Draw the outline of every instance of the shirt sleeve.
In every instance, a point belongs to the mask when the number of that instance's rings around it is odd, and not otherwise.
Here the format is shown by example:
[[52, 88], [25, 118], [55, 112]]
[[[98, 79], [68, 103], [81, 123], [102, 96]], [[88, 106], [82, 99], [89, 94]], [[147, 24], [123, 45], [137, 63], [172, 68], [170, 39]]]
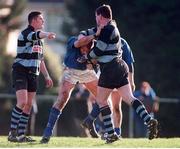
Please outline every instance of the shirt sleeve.
[[79, 33], [85, 36], [87, 36], [92, 35], [96, 33], [97, 29], [98, 28], [94, 27], [86, 30], [84, 30]]
[[77, 39], [76, 37], [71, 37], [68, 39], [67, 46], [67, 50], [74, 48], [74, 44]]
[[31, 32], [28, 34], [27, 35], [27, 40], [31, 41], [36, 40], [37, 40], [41, 39], [39, 35], [40, 33], [40, 31], [36, 31], [38, 32]]
[[122, 47], [123, 53], [122, 54], [122, 58], [128, 65], [128, 66], [132, 64], [133, 62], [134, 64], [134, 57], [131, 49], [127, 42], [125, 40], [121, 38]]

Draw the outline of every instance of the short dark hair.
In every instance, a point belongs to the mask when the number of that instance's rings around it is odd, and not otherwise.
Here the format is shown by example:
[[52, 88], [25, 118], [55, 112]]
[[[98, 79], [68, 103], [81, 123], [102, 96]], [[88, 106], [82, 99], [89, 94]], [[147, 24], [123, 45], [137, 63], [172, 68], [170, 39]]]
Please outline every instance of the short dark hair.
[[112, 11], [110, 5], [106, 5], [104, 4], [96, 9], [96, 13], [97, 15], [101, 15], [105, 18], [112, 19]]
[[34, 12], [30, 12], [28, 16], [28, 23], [31, 24], [32, 20], [42, 14], [41, 12], [37, 11], [32, 11]]

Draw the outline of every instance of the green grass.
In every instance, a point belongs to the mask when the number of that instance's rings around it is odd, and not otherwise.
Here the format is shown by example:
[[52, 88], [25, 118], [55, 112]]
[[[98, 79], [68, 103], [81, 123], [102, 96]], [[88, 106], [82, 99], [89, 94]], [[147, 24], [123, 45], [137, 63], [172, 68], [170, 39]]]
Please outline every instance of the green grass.
[[111, 144], [105, 144], [105, 141], [103, 141], [99, 139], [88, 138], [70, 137], [52, 137], [49, 143], [47, 144], [40, 144], [39, 142], [41, 138], [42, 137], [32, 137], [37, 140], [36, 142], [32, 143], [11, 143], [7, 141], [7, 137], [5, 136], [0, 136], [0, 148], [4, 148], [17, 147], [23, 147], [30, 148], [30, 147], [34, 148], [41, 147], [46, 148], [63, 147], [67, 148], [69, 147], [88, 148], [130, 148], [140, 148], [138, 147], [147, 148], [151, 147], [154, 148], [180, 148], [180, 138], [168, 138], [170, 139], [162, 138], [156, 139], [149, 141], [151, 140], [145, 139], [130, 139], [124, 138]]

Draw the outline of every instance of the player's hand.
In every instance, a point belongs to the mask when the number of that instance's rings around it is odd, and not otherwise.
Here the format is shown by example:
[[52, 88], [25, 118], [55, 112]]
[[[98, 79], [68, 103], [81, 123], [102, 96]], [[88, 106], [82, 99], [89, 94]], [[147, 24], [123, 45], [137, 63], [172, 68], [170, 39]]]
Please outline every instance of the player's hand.
[[52, 80], [49, 76], [45, 78], [46, 84], [46, 88], [52, 88], [53, 86], [53, 81]]
[[100, 25], [97, 27], [96, 36], [99, 36], [101, 31], [104, 27], [105, 26]]
[[90, 70], [93, 70], [93, 65], [91, 64], [86, 64], [86, 68]]
[[55, 39], [56, 38], [56, 34], [52, 32], [49, 32], [48, 37], [46, 38], [51, 39]]
[[91, 59], [91, 63], [95, 65], [97, 64], [97, 60], [95, 59]]

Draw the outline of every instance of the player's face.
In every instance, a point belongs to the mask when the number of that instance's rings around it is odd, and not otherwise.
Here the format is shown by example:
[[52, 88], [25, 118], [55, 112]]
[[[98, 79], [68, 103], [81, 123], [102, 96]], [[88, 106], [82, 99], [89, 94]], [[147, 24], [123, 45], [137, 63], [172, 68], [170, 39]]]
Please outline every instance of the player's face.
[[149, 94], [150, 89], [149, 86], [143, 84], [141, 87], [141, 92], [146, 95]]
[[44, 19], [42, 15], [40, 15], [34, 19], [35, 25], [35, 27], [38, 31], [38, 29], [42, 29], [44, 26]]
[[95, 14], [96, 18], [96, 23], [98, 27], [100, 24], [100, 16], [102, 15], [97, 15], [97, 13]]
[[82, 46], [80, 49], [81, 53], [83, 54], [87, 54], [90, 50], [87, 46]]

